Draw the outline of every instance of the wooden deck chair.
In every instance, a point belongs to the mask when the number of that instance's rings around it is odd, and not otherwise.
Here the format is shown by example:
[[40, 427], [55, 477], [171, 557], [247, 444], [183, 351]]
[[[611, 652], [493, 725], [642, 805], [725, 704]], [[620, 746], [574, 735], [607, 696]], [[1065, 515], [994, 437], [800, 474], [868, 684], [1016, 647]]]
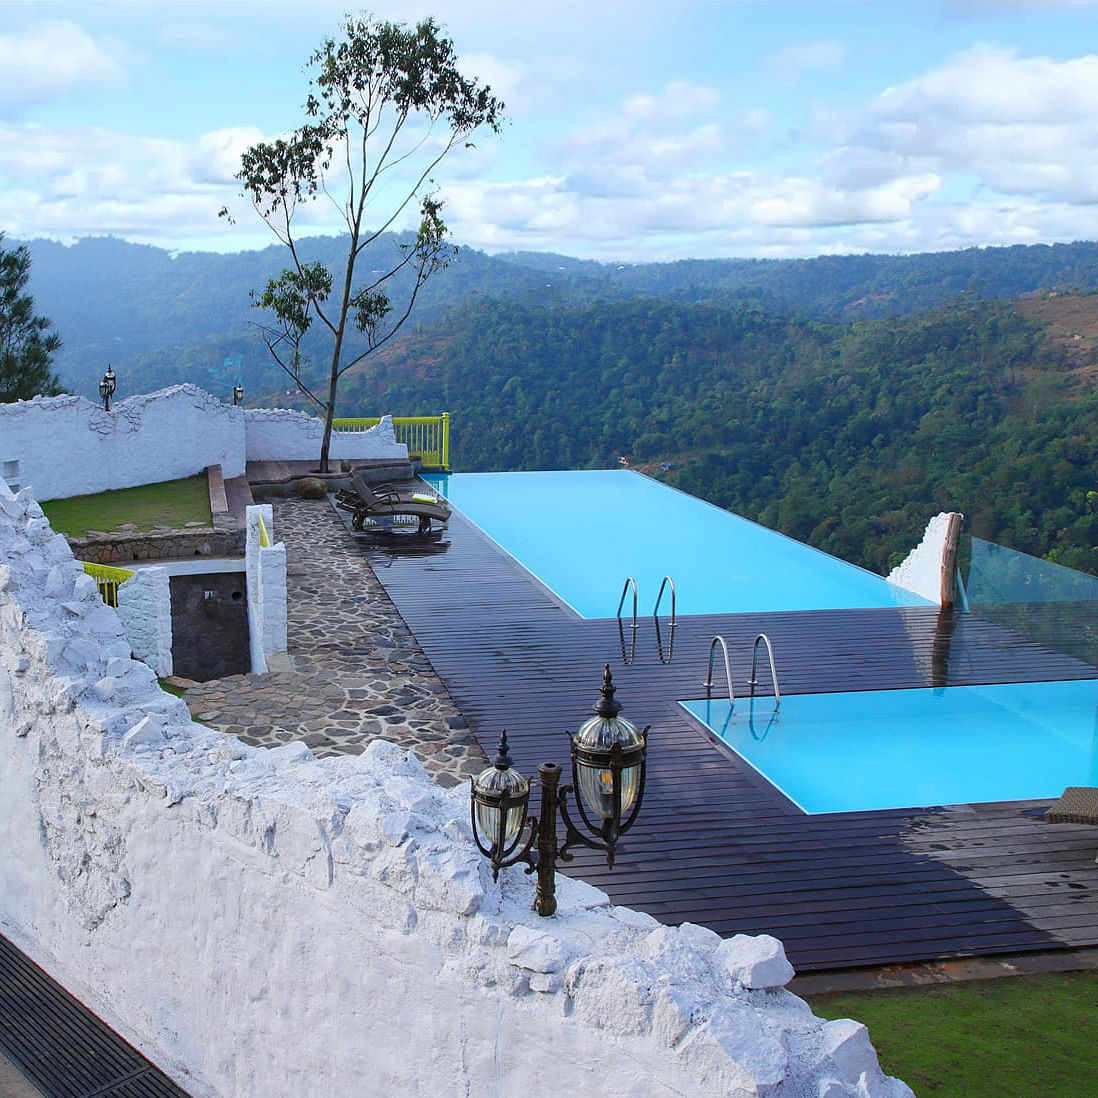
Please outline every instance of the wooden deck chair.
[[354, 530], [362, 530], [367, 519], [391, 518], [408, 516], [418, 518], [417, 535], [425, 536], [430, 532], [432, 519], [442, 525], [450, 518], [450, 509], [445, 500], [413, 481], [398, 487], [392, 484], [371, 486], [359, 472], [351, 475], [351, 488], [336, 493], [336, 505], [352, 513], [351, 525]]

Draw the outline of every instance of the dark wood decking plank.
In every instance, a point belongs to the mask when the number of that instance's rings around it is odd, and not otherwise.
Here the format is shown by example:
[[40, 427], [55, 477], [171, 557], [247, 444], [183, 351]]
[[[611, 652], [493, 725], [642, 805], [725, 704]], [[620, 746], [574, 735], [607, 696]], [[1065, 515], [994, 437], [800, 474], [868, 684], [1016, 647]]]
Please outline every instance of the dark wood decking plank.
[[[651, 617], [638, 621], [634, 661], [626, 661], [616, 620], [580, 620], [456, 513], [438, 551], [429, 555], [358, 544], [489, 754], [505, 727], [517, 767], [532, 775], [541, 761], [569, 762], [566, 730], [574, 731], [591, 712], [603, 663], [610, 662], [626, 717], [651, 726], [649, 784], [640, 820], [625, 841], [612, 873], [594, 852], [580, 851], [569, 872], [668, 922], [699, 921], [723, 934], [766, 931], [783, 939], [793, 964], [803, 970], [1098, 943], [1098, 881], [1067, 891], [1061, 876], [1082, 876], [1098, 844], [1040, 821], [1038, 803], [973, 806], [970, 811], [898, 811], [805, 816], [683, 712], [676, 700], [701, 697], [711, 637], [720, 633], [729, 645], [738, 692], [742, 693], [755, 635], [766, 631], [774, 646], [783, 694], [1098, 677], [1096, 668], [971, 615], [942, 616], [932, 607], [680, 618], [673, 633], [673, 659], [664, 663], [672, 637], [665, 617], [658, 636]], [[717, 657], [714, 692], [724, 692], [722, 660]], [[770, 694], [769, 670], [763, 667], [759, 693]], [[633, 637], [626, 625], [625, 654]]]

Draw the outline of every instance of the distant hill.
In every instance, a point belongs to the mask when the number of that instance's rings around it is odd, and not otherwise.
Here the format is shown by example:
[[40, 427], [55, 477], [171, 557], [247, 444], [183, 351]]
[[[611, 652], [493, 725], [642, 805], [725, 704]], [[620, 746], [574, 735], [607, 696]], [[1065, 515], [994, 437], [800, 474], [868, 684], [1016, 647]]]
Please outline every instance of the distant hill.
[[[472, 249], [460, 248], [455, 263], [426, 284], [414, 317], [417, 326], [430, 328], [450, 309], [481, 298], [507, 300], [525, 306], [572, 308], [591, 303], [651, 299], [732, 306], [747, 303], [829, 319], [914, 313], [966, 292], [976, 298], [1013, 298], [1050, 291], [1098, 290], [1098, 243], [996, 248], [911, 256], [831, 256], [808, 260], [699, 260], [637, 265], [598, 263], [547, 253], [515, 253], [493, 256]], [[40, 312], [52, 319], [65, 344], [55, 363], [64, 384], [91, 397], [106, 364], [111, 361], [125, 390], [144, 391], [187, 379], [229, 392], [239, 375], [250, 394], [275, 393], [284, 388], [255, 333], [249, 295], [282, 269], [287, 258], [281, 246], [237, 254], [175, 253], [108, 238], [86, 238], [69, 247], [40, 239], [25, 242], [32, 255], [31, 289]], [[339, 250], [336, 237], [309, 240], [306, 257], [332, 260]], [[401, 238], [388, 237], [384, 247], [395, 250]]]

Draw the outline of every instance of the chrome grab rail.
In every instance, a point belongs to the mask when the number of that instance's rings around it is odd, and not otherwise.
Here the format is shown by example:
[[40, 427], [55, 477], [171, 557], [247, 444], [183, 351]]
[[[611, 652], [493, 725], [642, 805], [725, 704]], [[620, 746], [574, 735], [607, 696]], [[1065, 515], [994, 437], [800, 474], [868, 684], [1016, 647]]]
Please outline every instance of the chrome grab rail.
[[711, 641], [709, 653], [707, 678], [704, 684], [708, 695], [712, 688], [713, 664], [714, 650], [719, 641], [723, 651], [730, 705], [735, 699], [727, 644], [722, 636], [716, 635]]
[[626, 594], [631, 585], [633, 592], [632, 626], [634, 630], [637, 628], [637, 604], [638, 598], [636, 582], [632, 576], [627, 578], [623, 587], [616, 614], [617, 617], [620, 621], [622, 606], [624, 605]]
[[676, 594], [674, 582], [669, 575], [665, 575], [661, 583], [653, 611], [653, 617], [658, 617], [659, 608], [661, 603], [665, 588], [670, 587], [671, 597], [671, 606], [670, 623], [672, 628], [674, 628], [676, 619]]
[[756, 636], [754, 643], [751, 674], [749, 684], [753, 696], [757, 682], [757, 663], [758, 651], [760, 642], [765, 642], [769, 659], [776, 709], [780, 706], [781, 700], [772, 645], [766, 634], [761, 633]]

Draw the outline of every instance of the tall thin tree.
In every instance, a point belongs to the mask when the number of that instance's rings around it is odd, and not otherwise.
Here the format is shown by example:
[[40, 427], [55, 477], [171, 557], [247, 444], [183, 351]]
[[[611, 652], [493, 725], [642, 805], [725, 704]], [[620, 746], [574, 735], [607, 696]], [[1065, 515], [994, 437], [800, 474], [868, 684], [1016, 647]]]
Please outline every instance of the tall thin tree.
[[[274, 319], [261, 327], [271, 356], [325, 415], [319, 468], [326, 473], [340, 377], [392, 339], [410, 315], [425, 280], [446, 265], [453, 255], [430, 174], [454, 148], [471, 146], [468, 137], [482, 125], [500, 131], [503, 106], [488, 88], [460, 73], [453, 44], [430, 18], [413, 27], [348, 15], [341, 40], [328, 39], [308, 60], [314, 72], [305, 106], [306, 121], [289, 136], [255, 144], [244, 153], [238, 177], [251, 204], [290, 253], [291, 264], [252, 298]], [[322, 262], [306, 260], [294, 222], [306, 203], [324, 197], [338, 210], [348, 230], [341, 271], [332, 272]], [[308, 385], [303, 341], [316, 320], [331, 343], [326, 395], [316, 395]], [[394, 252], [386, 248], [382, 239], [418, 199], [418, 229]], [[356, 278], [361, 259], [372, 245], [378, 258], [365, 278]]]

